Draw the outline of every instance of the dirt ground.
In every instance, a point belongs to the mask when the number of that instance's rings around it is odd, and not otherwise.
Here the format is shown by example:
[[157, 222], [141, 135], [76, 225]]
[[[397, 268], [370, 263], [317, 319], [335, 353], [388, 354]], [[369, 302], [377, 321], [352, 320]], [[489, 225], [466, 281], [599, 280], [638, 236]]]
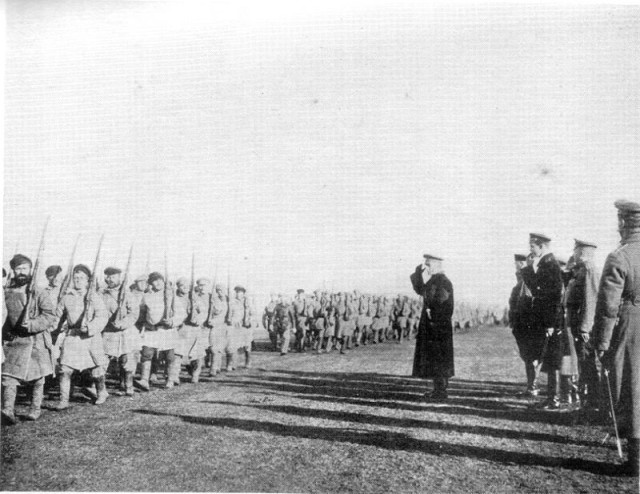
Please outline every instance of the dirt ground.
[[[363, 346], [348, 353], [281, 355], [267, 351], [266, 338], [259, 342], [252, 369], [223, 374], [195, 385], [186, 382], [171, 391], [157, 390], [130, 398], [112, 396], [102, 407], [78, 397], [69, 411], [58, 413], [46, 410], [40, 420], [2, 428], [1, 490], [308, 492], [359, 492], [366, 493], [409, 492], [580, 492], [617, 493], [637, 491], [637, 480], [616, 475], [617, 456], [614, 442], [601, 443], [610, 428], [584, 424], [574, 413], [533, 410], [527, 400], [515, 397], [525, 378], [510, 331], [502, 327], [488, 327], [455, 336], [456, 376], [450, 384], [450, 399], [443, 404], [425, 402], [426, 382], [409, 377], [415, 342]], [[17, 412], [26, 413], [24, 396]]]

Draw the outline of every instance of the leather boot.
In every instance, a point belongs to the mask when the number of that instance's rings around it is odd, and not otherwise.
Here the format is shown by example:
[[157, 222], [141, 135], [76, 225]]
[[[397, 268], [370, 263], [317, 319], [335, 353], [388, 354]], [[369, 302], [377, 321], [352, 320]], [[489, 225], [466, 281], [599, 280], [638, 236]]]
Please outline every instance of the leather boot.
[[221, 356], [220, 354], [216, 352], [212, 352], [211, 362], [210, 375], [211, 377], [215, 377], [219, 372], [221, 367]]
[[249, 369], [251, 366], [251, 351], [247, 349], [246, 351], [245, 349], [245, 368]]
[[52, 409], [56, 411], [61, 411], [66, 410], [69, 406], [69, 401], [71, 386], [71, 375], [65, 373], [61, 373], [59, 381], [60, 393], [60, 398], [58, 404]]
[[627, 475], [638, 477], [639, 476], [640, 462], [640, 439], [634, 438], [630, 438], [627, 445], [628, 451], [628, 458], [626, 462], [622, 465], [623, 473]]
[[100, 405], [106, 402], [106, 401], [109, 396], [109, 394], [106, 388], [105, 376], [100, 376], [102, 377], [95, 378], [95, 382], [97, 393], [97, 398], [94, 404], [96, 405]]
[[15, 424], [17, 420], [15, 416], [15, 404], [17, 393], [17, 385], [9, 384], [11, 385], [3, 385], [2, 408], [2, 415], [3, 421], [11, 425]]
[[192, 369], [193, 369], [191, 382], [194, 383], [198, 383], [201, 373], [203, 365], [203, 361], [204, 360], [201, 359], [194, 361], [192, 365]]
[[177, 383], [179, 386], [179, 378], [181, 367], [181, 358], [183, 357], [176, 356], [173, 361], [167, 363], [167, 373], [166, 382], [164, 388], [167, 389], [172, 389]]
[[549, 410], [554, 410], [558, 409], [560, 405], [558, 397], [557, 383], [557, 376], [558, 372], [553, 370], [548, 373], [547, 400], [542, 403], [542, 408]]
[[235, 370], [235, 360], [237, 352], [228, 354], [227, 355], [227, 369], [226, 367], [227, 372], [229, 372]]
[[129, 371], [125, 371], [125, 395], [130, 397], [134, 396], [133, 376], [133, 372]]
[[146, 361], [141, 363], [141, 377], [136, 383], [141, 389], [145, 391], [149, 391], [150, 389], [149, 383], [149, 379], [151, 371], [151, 361]]
[[33, 421], [37, 420], [41, 414], [41, 407], [44, 395], [44, 377], [34, 382], [32, 392], [32, 402], [28, 413], [25, 418], [28, 420]]

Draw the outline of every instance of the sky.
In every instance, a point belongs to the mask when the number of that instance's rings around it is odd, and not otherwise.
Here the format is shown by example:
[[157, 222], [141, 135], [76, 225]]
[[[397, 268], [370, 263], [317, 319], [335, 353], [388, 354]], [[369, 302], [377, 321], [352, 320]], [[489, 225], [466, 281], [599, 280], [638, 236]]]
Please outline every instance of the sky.
[[445, 258], [444, 268], [453, 283], [457, 299], [505, 305], [514, 282], [513, 253], [527, 253], [529, 231], [547, 233], [555, 253], [568, 258], [575, 237], [598, 243], [597, 265], [617, 246], [615, 199], [640, 199], [640, 10], [639, 6], [465, 5], [427, 7], [415, 2], [302, 2], [297, 3], [117, 1], [106, 2], [11, 0], [6, 3], [3, 261], [5, 267], [16, 249], [34, 257], [45, 218], [50, 217], [42, 263], [67, 265], [74, 241], [81, 234], [76, 261], [93, 266], [99, 237], [105, 235], [100, 265], [124, 266], [129, 248], [134, 243], [133, 276], [149, 268], [163, 272], [165, 252], [171, 276], [188, 275], [194, 253], [197, 274], [245, 286], [259, 298], [270, 292], [321, 288], [392, 293], [411, 291], [408, 277], [427, 251]]

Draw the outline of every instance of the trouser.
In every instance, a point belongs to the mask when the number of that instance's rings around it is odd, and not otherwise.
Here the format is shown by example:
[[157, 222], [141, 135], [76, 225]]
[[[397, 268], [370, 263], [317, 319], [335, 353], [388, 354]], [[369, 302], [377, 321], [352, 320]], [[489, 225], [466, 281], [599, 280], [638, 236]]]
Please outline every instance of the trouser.
[[581, 399], [587, 407], [598, 408], [602, 408], [602, 382], [601, 378], [602, 374], [602, 365], [592, 349], [587, 348], [587, 344], [579, 337], [576, 342], [576, 349], [578, 360], [579, 377], [578, 386]]
[[295, 347], [296, 345], [296, 350], [300, 352], [304, 352], [305, 350], [307, 331], [304, 323], [299, 323], [297, 328], [295, 338], [296, 336], [296, 340]]
[[532, 391], [538, 389], [537, 383], [538, 377], [538, 373], [536, 367], [533, 362], [529, 361], [525, 361], [525, 368], [527, 379], [527, 390]]
[[[60, 403], [64, 404], [68, 404], [70, 396], [71, 382], [71, 378], [76, 370], [66, 365], [59, 365], [58, 368], [60, 395]], [[96, 387], [96, 390], [99, 398], [106, 394], [105, 369], [101, 366], [96, 366], [96, 367], [89, 369], [92, 380]]]
[[280, 332], [281, 338], [282, 338], [281, 343], [281, 348], [280, 350], [282, 354], [284, 354], [288, 353], [290, 344], [291, 334], [291, 330], [289, 329], [285, 329], [285, 330]]
[[275, 330], [271, 329], [269, 331], [269, 336], [272, 346], [273, 351], [277, 351], [278, 347], [278, 334]]

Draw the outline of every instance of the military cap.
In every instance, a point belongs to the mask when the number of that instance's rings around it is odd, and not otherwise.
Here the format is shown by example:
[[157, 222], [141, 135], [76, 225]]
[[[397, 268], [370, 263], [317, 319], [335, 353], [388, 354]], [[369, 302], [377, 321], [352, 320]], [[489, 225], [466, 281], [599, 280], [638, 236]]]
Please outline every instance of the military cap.
[[234, 286], [234, 291], [237, 292], [241, 292], [246, 293], [246, 289], [243, 287], [239, 285], [235, 287]]
[[163, 281], [164, 281], [164, 277], [158, 272], [153, 272], [149, 274], [148, 279], [148, 283], [150, 284], [159, 279]]
[[530, 240], [537, 240], [541, 242], [546, 243], [551, 242], [551, 238], [544, 234], [540, 233], [531, 233], [529, 234]]
[[179, 277], [176, 281], [176, 285], [180, 285], [183, 286], [189, 284], [189, 280], [185, 277]]
[[526, 261], [527, 257], [526, 255], [520, 254], [514, 254], [514, 260], [517, 261]]
[[304, 293], [305, 292], [304, 289], [297, 289], [297, 293], [300, 294]]
[[137, 276], [134, 281], [137, 282], [145, 281], [145, 283], [148, 279], [148, 275], [144, 274], [140, 274], [142, 275]]
[[10, 261], [10, 265], [11, 269], [14, 269], [19, 266], [25, 264], [29, 264], [29, 266], [32, 266], [32, 262], [30, 258], [21, 254], [16, 254]]
[[618, 200], [614, 202], [615, 207], [619, 210], [619, 215], [631, 215], [640, 214], [640, 203], [630, 201], [626, 200]]
[[225, 286], [223, 284], [217, 283], [216, 282], [215, 289], [217, 291], [223, 291], [225, 290]]
[[429, 259], [438, 261], [442, 261], [444, 260], [443, 258], [430, 254], [426, 253], [422, 256], [426, 259]]
[[59, 274], [62, 270], [61, 266], [57, 265], [53, 265], [48, 267], [45, 271], [45, 275], [46, 277], [55, 276]]
[[586, 241], [577, 239], [574, 239], [575, 243], [575, 247], [584, 247], [597, 248], [597, 245], [591, 242]]
[[211, 280], [209, 278], [203, 277], [201, 278], [200, 278], [195, 282], [199, 285], [207, 285], [211, 284]]
[[114, 267], [107, 267], [106, 269], [105, 267], [104, 274], [107, 276], [109, 276], [117, 274], [121, 274], [122, 270], [118, 268]]
[[86, 265], [82, 264], [77, 264], [73, 269], [73, 274], [78, 273], [76, 272], [80, 272], [84, 273], [89, 279], [91, 276], [91, 272], [89, 268]]

